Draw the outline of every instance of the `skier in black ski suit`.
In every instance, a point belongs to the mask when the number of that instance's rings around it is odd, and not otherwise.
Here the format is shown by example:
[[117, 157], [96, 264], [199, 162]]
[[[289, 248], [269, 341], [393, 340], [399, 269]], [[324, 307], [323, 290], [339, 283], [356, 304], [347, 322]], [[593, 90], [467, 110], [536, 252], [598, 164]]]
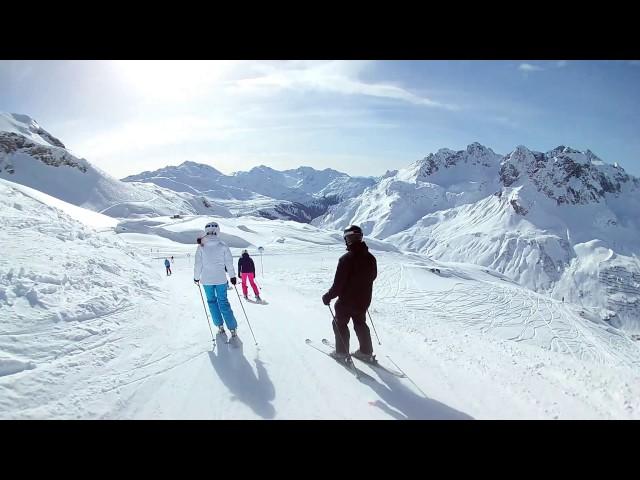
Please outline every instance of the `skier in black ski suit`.
[[369, 328], [366, 323], [366, 313], [372, 298], [372, 289], [373, 283], [377, 276], [377, 263], [375, 257], [370, 253], [366, 244], [363, 240], [363, 233], [360, 227], [353, 225], [344, 230], [344, 239], [348, 252], [342, 256], [339, 260], [333, 284], [329, 291], [322, 296], [322, 302], [328, 306], [333, 298], [338, 297], [335, 306], [335, 317], [333, 323], [336, 351], [331, 355], [335, 358], [343, 359], [348, 356], [350, 335], [348, 325], [349, 320], [353, 319], [354, 329], [358, 338], [360, 348], [352, 355], [367, 361], [372, 360], [373, 349]]

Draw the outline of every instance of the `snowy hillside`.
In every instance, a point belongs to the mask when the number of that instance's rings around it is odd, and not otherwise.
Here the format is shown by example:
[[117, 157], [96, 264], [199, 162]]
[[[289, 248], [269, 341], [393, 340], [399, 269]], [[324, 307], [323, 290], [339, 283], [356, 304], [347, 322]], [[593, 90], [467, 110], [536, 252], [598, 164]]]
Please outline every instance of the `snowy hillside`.
[[179, 192], [187, 192], [209, 197], [224, 205], [237, 215], [256, 215], [273, 219], [289, 219], [307, 223], [326, 212], [328, 207], [342, 200], [359, 195], [363, 190], [376, 182], [373, 178], [355, 177], [330, 169], [319, 171], [309, 167], [280, 171], [264, 166], [256, 167], [247, 172], [238, 172], [226, 176], [211, 166], [190, 162], [185, 162], [178, 166], [170, 166], [151, 172], [146, 172], [124, 178], [124, 182], [149, 182]]
[[181, 214], [211, 214], [231, 216], [230, 212], [224, 207], [216, 204], [202, 195], [178, 194], [170, 190], [143, 184], [134, 184], [122, 182], [91, 165], [87, 160], [78, 158], [67, 151], [62, 143], [43, 129], [32, 119], [25, 115], [0, 113], [0, 178], [25, 185], [75, 205], [84, 207], [116, 217]]
[[[360, 381], [333, 360], [305, 344], [307, 337], [319, 345], [321, 337], [331, 338], [331, 317], [319, 298], [332, 282], [335, 266], [344, 249], [340, 235], [295, 222], [248, 218], [219, 219], [235, 258], [246, 247], [255, 259], [263, 304], [243, 300], [230, 289], [230, 301], [239, 323], [240, 342], [228, 345], [221, 336], [213, 347], [197, 286], [192, 281], [195, 244], [175, 243], [167, 232], [189, 236], [201, 230], [208, 217], [127, 220], [130, 231], [117, 234], [107, 229], [108, 217], [92, 218], [105, 229], [100, 234], [80, 222], [88, 216], [68, 205], [50, 206], [51, 196], [32, 197], [7, 182], [0, 182], [0, 240], [5, 254], [0, 257], [0, 418], [94, 418], [327, 419], [640, 418], [640, 347], [626, 335], [594, 317], [590, 311], [534, 293], [483, 267], [427, 260], [418, 254], [403, 254], [369, 238], [380, 268], [370, 312], [383, 345], [373, 344], [382, 364], [402, 369], [410, 378], [400, 378], [359, 363], [364, 376]], [[175, 255], [171, 277], [164, 274], [163, 260]], [[147, 233], [134, 233], [134, 224], [149, 229]], [[265, 246], [264, 259], [257, 253], [256, 245]], [[254, 343], [245, 310], [258, 344]]]
[[591, 307], [597, 307], [601, 318], [607, 319], [614, 327], [626, 329], [633, 332], [640, 332], [640, 318], [637, 314], [640, 310], [640, 262], [637, 255], [629, 256], [618, 254], [598, 240], [574, 245], [576, 254], [558, 282], [554, 287], [553, 294], [555, 298], [564, 298], [576, 304]]
[[[38, 368], [40, 364], [59, 361], [72, 370], [81, 370], [78, 359], [93, 360], [88, 350], [104, 343], [113, 322], [136, 306], [141, 299], [153, 297], [157, 292], [157, 273], [151, 270], [147, 260], [136, 255], [124, 242], [112, 235], [106, 238], [77, 219], [96, 225], [100, 223], [95, 214], [70, 205], [63, 206], [60, 201], [19, 186], [0, 180], [0, 243], [3, 247], [3, 254], [0, 258], [0, 380], [24, 370]], [[4, 383], [0, 388], [0, 411], [9, 412], [8, 404], [21, 392], [9, 391]], [[43, 377], [20, 384], [25, 388], [40, 388], [48, 382], [55, 385], [57, 377], [40, 371]], [[95, 368], [112, 357], [107, 351], [105, 359], [93, 358]], [[63, 212], [60, 208], [69, 209], [75, 218]], [[105, 218], [104, 228], [110, 222]], [[57, 206], [48, 206], [49, 201]]]
[[[360, 224], [368, 235], [387, 240], [401, 248], [425, 254], [444, 261], [475, 263], [498, 271], [534, 291], [553, 293], [556, 298], [581, 299], [580, 304], [601, 308], [603, 317], [610, 317], [607, 308], [617, 312], [619, 324], [633, 330], [640, 329], [640, 305], [638, 301], [638, 265], [634, 258], [640, 251], [639, 237], [640, 231], [640, 181], [624, 172], [618, 165], [607, 165], [590, 151], [582, 152], [566, 147], [559, 147], [546, 153], [531, 151], [522, 146], [503, 157], [476, 143], [459, 152], [443, 149], [401, 170], [387, 174], [377, 184], [356, 197], [331, 208], [325, 216], [314, 221], [315, 226], [338, 229], [352, 223]], [[596, 240], [618, 254], [616, 268], [624, 270], [624, 275], [618, 275], [619, 289], [602, 275], [589, 290], [568, 280], [579, 264], [594, 263], [578, 252], [580, 245]], [[556, 285], [564, 277], [562, 288]]]

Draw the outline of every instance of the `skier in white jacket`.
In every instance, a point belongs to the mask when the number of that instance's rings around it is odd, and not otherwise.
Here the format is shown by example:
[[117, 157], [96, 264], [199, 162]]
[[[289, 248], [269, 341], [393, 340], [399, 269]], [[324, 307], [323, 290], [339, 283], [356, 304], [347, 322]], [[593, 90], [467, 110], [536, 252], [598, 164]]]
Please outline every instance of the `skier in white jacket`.
[[205, 227], [205, 235], [197, 239], [199, 245], [195, 256], [194, 275], [194, 282], [203, 284], [213, 322], [219, 329], [218, 333], [225, 334], [223, 320], [234, 338], [236, 336], [237, 322], [233, 313], [227, 297], [227, 273], [232, 284], [236, 286], [236, 279], [232, 256], [230, 249], [219, 237], [220, 228], [217, 222], [213, 221], [208, 223]]

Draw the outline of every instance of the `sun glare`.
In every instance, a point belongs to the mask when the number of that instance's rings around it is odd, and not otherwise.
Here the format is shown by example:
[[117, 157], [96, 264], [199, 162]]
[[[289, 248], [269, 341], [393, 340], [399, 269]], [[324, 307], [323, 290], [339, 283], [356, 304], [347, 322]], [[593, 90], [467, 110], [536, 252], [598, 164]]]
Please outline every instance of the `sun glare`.
[[229, 72], [234, 64], [229, 61], [191, 60], [127, 60], [113, 62], [115, 68], [122, 80], [142, 96], [154, 98], [175, 99], [182, 99], [201, 94], [215, 89], [215, 84], [223, 79], [224, 75]]

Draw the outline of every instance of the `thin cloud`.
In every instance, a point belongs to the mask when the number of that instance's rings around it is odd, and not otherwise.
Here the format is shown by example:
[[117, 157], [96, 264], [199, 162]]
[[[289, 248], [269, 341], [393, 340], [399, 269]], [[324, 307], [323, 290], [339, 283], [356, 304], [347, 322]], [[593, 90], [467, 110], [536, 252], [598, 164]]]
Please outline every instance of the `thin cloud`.
[[523, 63], [518, 66], [519, 70], [524, 72], [527, 73], [536, 71], [540, 71], [544, 70], [543, 68], [537, 65], [535, 65], [527, 63]]
[[353, 95], [361, 95], [398, 100], [421, 106], [451, 110], [458, 110], [459, 106], [441, 102], [425, 97], [417, 95], [400, 86], [387, 83], [368, 83], [359, 79], [359, 74], [366, 62], [328, 62], [320, 64], [311, 64], [295, 65], [303, 68], [277, 68], [273, 66], [269, 68], [262, 68], [263, 75], [239, 80], [235, 83], [233, 90], [246, 93], [258, 91], [271, 91], [281, 89], [311, 90]]

